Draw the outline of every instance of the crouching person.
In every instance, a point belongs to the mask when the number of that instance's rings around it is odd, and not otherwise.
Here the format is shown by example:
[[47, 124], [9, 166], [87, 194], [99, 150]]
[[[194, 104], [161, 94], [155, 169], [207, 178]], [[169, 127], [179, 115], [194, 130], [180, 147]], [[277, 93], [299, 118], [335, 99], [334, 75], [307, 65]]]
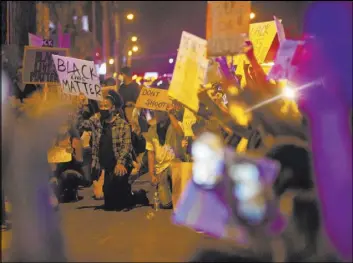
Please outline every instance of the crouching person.
[[172, 108], [168, 108], [168, 112], [157, 111], [155, 112], [156, 124], [150, 127], [148, 132], [146, 135], [146, 149], [148, 152], [148, 160], [149, 172], [153, 184], [157, 186], [157, 190], [159, 194], [160, 201], [162, 209], [168, 209], [172, 208], [172, 195], [171, 172], [171, 165], [173, 161], [180, 157], [181, 147], [181, 143], [183, 136], [183, 131], [180, 124], [176, 118]]
[[49, 153], [48, 160], [51, 165], [53, 171], [53, 175], [50, 180], [51, 185], [53, 188], [55, 195], [60, 202], [66, 202], [77, 201], [79, 200], [78, 191], [78, 187], [83, 178], [82, 163], [83, 165], [82, 144], [78, 132], [74, 127], [63, 125], [60, 130], [55, 145]]

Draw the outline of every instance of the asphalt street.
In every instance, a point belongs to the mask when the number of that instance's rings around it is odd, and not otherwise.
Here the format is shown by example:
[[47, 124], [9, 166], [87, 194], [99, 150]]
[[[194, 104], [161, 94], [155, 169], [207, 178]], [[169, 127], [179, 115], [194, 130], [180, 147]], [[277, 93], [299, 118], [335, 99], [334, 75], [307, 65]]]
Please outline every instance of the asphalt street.
[[[127, 212], [108, 212], [99, 208], [104, 202], [92, 199], [93, 192], [91, 188], [80, 189], [80, 194], [84, 199], [74, 203], [60, 204], [59, 214], [61, 218], [62, 228], [64, 235], [68, 260], [72, 262], [76, 261], [101, 262], [184, 262], [190, 259], [197, 250], [210, 248], [223, 251], [234, 250], [231, 245], [185, 228], [175, 225], [171, 222], [172, 210], [161, 210], [156, 212], [150, 207], [139, 207]], [[11, 238], [11, 231], [3, 231], [2, 234], [3, 259], [6, 258]], [[133, 186], [134, 189], [144, 189], [149, 192], [148, 195], [152, 201], [153, 189], [148, 182], [136, 182]], [[147, 178], [139, 178], [143, 180]]]

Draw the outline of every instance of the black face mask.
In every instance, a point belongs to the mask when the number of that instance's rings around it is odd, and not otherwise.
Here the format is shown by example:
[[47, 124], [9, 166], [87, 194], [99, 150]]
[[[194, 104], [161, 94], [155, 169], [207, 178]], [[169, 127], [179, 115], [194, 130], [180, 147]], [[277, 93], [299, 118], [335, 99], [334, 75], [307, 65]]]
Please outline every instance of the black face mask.
[[108, 119], [111, 115], [111, 111], [109, 110], [100, 110], [101, 119], [104, 120]]
[[87, 110], [85, 110], [82, 114], [83, 118], [85, 119], [89, 119], [91, 117], [91, 113]]

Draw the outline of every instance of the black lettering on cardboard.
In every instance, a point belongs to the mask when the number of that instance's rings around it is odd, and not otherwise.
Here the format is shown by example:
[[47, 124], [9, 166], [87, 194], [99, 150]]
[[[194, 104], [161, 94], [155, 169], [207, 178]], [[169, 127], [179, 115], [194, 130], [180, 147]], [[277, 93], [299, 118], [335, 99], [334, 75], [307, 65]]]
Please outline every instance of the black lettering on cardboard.
[[73, 64], [73, 68], [70, 72], [68, 69], [67, 73], [69, 74], [70, 73], [74, 73], [75, 75], [77, 72], [80, 77], [81, 75], [78, 68], [77, 67], [74, 61]]
[[82, 64], [82, 69], [81, 70], [82, 74], [85, 79], [89, 79], [89, 76], [86, 76], [84, 73], [84, 69], [88, 66], [84, 64], [83, 66]]
[[97, 84], [95, 84], [95, 92], [97, 97], [101, 97], [102, 96], [101, 93], [101, 87]]
[[80, 84], [82, 82], [76, 81], [71, 81], [75, 83], [76, 83], [77, 88], [79, 92], [80, 93], [81, 93]]
[[86, 94], [88, 94], [88, 90], [87, 85], [89, 83], [83, 82], [84, 87], [86, 92]]
[[89, 87], [90, 94], [93, 95], [95, 94], [92, 86], [94, 85], [90, 84]]
[[94, 70], [94, 68], [90, 68], [91, 81], [92, 80], [95, 78], [97, 78], [97, 75], [95, 75]]
[[65, 62], [63, 59], [59, 58], [57, 60], [58, 69], [56, 69], [60, 72], [62, 72], [66, 71]]

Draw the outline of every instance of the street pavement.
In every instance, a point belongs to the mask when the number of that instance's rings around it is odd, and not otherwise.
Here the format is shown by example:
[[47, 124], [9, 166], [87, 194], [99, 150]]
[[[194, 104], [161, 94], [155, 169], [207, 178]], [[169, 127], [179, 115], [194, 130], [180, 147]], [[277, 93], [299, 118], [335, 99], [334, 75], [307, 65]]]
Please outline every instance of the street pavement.
[[[104, 201], [92, 200], [93, 191], [90, 187], [79, 191], [83, 199], [75, 203], [60, 204], [59, 213], [61, 219], [68, 260], [72, 262], [76, 261], [99, 262], [186, 262], [197, 250], [210, 248], [223, 251], [235, 250], [230, 244], [223, 242], [193, 231], [186, 228], [174, 225], [171, 221], [172, 210], [165, 210], [155, 211], [150, 207], [139, 207], [127, 212], [109, 212], [105, 211], [100, 208]], [[147, 178], [145, 176], [133, 184], [133, 189], [145, 189], [148, 193], [150, 200], [152, 200], [153, 190], [149, 182], [144, 182]], [[11, 236], [11, 231], [2, 232], [2, 251], [6, 256], [8, 249]]]

